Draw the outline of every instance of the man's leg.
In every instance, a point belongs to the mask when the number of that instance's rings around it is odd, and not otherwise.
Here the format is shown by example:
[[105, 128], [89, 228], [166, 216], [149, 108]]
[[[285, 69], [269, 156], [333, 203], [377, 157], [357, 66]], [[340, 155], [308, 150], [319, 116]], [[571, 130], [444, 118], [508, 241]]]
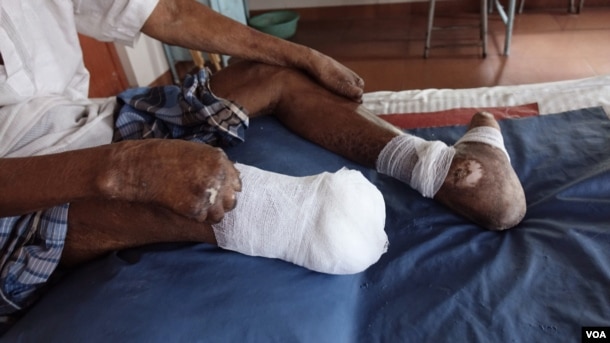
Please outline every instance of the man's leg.
[[200, 242], [216, 244], [215, 236], [210, 224], [201, 222], [178, 215], [165, 208], [147, 204], [122, 201], [102, 200], [86, 201], [71, 203], [68, 218], [68, 231], [61, 261], [64, 266], [74, 266], [104, 255], [108, 252], [155, 243], [168, 242]]
[[242, 191], [237, 195], [237, 207], [226, 215], [220, 223], [210, 225], [180, 216], [165, 208], [130, 202], [101, 200], [72, 203], [69, 214], [69, 225], [61, 262], [66, 266], [76, 265], [101, 256], [111, 251], [161, 242], [204, 242], [213, 244], [248, 255], [280, 259], [319, 272], [335, 274], [351, 274], [361, 272], [377, 261], [386, 250], [388, 244], [385, 232], [385, 207], [382, 194], [361, 173], [344, 169], [332, 174], [326, 173], [304, 177], [293, 177], [269, 172], [245, 165], [237, 164], [243, 183]]
[[[372, 114], [359, 104], [335, 95], [320, 87], [306, 76], [295, 70], [245, 62], [223, 70], [212, 77], [211, 90], [219, 96], [236, 101], [251, 111], [251, 116], [271, 113], [296, 133], [332, 151], [369, 167], [376, 167], [381, 153], [395, 137], [404, 136], [401, 131]], [[484, 136], [490, 133], [497, 146], [489, 145], [486, 139], [470, 139], [453, 147], [452, 157], [437, 183], [440, 188], [429, 195], [464, 216], [489, 229], [500, 230], [516, 226], [525, 214], [525, 197], [520, 183], [504, 151], [498, 124], [490, 114], [477, 113], [471, 121], [468, 136], [477, 136], [475, 128], [483, 128]], [[427, 154], [426, 149], [415, 146], [419, 152], [407, 158], [413, 159], [403, 164], [415, 164]], [[425, 161], [432, 165], [438, 161]]]

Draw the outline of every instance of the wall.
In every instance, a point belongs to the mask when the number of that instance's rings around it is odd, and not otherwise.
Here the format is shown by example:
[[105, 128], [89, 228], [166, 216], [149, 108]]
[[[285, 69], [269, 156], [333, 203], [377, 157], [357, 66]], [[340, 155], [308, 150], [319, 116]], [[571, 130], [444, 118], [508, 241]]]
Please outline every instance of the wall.
[[129, 47], [118, 44], [114, 44], [126, 74], [128, 81], [130, 87], [146, 86], [149, 85], [169, 69], [169, 67], [162, 46], [160, 42], [142, 34], [133, 47]]

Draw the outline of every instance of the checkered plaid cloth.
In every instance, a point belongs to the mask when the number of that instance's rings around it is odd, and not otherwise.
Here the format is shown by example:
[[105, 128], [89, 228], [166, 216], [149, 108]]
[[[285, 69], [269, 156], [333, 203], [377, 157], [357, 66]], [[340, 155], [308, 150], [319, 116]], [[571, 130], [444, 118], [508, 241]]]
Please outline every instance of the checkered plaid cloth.
[[171, 138], [195, 141], [218, 146], [231, 146], [243, 141], [248, 124], [248, 115], [236, 104], [228, 100], [215, 97], [209, 88], [209, 72], [203, 68], [196, 76], [190, 75], [186, 77], [182, 88], [175, 86], [169, 86], [150, 88], [135, 88], [121, 93], [118, 98], [121, 106], [115, 125], [114, 142], [128, 139], [157, 138]]

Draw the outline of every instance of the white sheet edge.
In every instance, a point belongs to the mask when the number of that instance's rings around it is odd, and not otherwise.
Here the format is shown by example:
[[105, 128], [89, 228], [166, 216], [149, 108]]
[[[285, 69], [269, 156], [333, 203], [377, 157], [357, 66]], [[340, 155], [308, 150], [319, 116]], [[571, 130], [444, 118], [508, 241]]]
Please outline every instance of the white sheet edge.
[[363, 104], [374, 113], [379, 114], [410, 113], [431, 112], [457, 108], [511, 106], [522, 105], [530, 103], [538, 103], [540, 114], [547, 114], [556, 113], [588, 107], [602, 106], [610, 118], [610, 74], [575, 80], [520, 85], [485, 87], [465, 89], [435, 89], [392, 91], [380, 91], [363, 94]]

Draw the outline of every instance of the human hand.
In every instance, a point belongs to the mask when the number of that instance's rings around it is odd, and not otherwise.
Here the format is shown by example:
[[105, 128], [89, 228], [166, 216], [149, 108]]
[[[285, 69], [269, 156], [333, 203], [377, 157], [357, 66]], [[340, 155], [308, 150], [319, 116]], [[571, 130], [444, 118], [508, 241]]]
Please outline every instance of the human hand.
[[169, 209], [180, 215], [202, 222], [214, 223], [220, 221], [226, 213], [236, 206], [236, 192], [241, 191], [241, 183], [238, 172], [221, 149], [211, 147], [207, 145], [179, 140], [168, 140], [148, 139], [137, 141], [126, 141], [117, 144], [107, 169], [103, 171], [97, 181], [103, 193], [109, 198], [155, 204]]
[[364, 91], [364, 80], [354, 72], [342, 64], [330, 57], [313, 50], [313, 55], [308, 70], [309, 74], [328, 89], [335, 93], [355, 101], [360, 102]]

